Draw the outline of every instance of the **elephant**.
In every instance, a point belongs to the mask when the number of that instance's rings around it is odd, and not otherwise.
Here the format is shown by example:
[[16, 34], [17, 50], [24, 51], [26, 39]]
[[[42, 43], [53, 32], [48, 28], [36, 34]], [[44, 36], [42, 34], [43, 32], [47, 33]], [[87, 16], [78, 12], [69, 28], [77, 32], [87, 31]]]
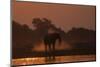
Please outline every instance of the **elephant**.
[[61, 43], [61, 38], [59, 33], [55, 32], [53, 33], [49, 33], [44, 36], [44, 40], [45, 48], [46, 57], [46, 61], [50, 61], [53, 60], [54, 62], [55, 58], [55, 47], [57, 39], [60, 45]]

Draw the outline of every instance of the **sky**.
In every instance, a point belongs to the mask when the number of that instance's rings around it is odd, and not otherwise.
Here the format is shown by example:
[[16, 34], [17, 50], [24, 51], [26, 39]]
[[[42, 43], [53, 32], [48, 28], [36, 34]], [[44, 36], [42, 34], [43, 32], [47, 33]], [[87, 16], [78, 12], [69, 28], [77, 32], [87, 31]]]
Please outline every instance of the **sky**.
[[85, 6], [79, 5], [63, 4], [58, 4], [38, 3], [34, 2], [36, 3], [32, 2], [17, 2], [13, 1], [12, 6], [12, 19], [21, 24], [26, 24], [31, 28], [33, 28], [32, 23], [32, 19], [35, 18], [46, 18], [52, 21], [52, 25], [53, 23], [57, 28], [61, 28], [63, 30], [67, 32], [68, 31], [71, 29], [73, 28], [71, 27], [78, 27], [76, 28], [80, 27], [88, 29], [95, 30], [96, 16], [96, 7], [94, 6], [87, 6], [83, 5]]

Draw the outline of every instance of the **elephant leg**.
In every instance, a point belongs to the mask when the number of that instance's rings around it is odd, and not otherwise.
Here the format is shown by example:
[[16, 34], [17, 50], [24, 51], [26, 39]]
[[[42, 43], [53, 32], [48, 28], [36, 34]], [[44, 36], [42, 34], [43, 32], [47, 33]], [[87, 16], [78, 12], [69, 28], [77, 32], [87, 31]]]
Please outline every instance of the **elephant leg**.
[[45, 54], [47, 57], [48, 48], [46, 44], [45, 47]]
[[53, 56], [52, 54], [52, 59], [55, 60], [55, 43], [53, 43], [52, 48], [53, 48], [52, 52]]
[[45, 62], [49, 61], [48, 60], [48, 47], [46, 43], [45, 48]]

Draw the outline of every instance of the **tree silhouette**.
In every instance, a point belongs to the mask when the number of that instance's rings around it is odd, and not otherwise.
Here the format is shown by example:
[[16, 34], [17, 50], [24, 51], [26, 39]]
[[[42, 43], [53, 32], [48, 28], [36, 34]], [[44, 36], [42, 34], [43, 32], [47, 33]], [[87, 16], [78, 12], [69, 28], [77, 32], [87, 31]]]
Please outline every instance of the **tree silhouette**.
[[42, 19], [38, 18], [34, 18], [32, 22], [33, 26], [37, 28], [38, 29], [48, 29], [50, 27], [51, 23], [51, 21], [45, 18]]
[[40, 38], [43, 38], [47, 32], [50, 27], [52, 26], [51, 21], [46, 18], [41, 18], [43, 19], [37, 18], [33, 18], [32, 23], [34, 28], [35, 27], [36, 28], [35, 31]]

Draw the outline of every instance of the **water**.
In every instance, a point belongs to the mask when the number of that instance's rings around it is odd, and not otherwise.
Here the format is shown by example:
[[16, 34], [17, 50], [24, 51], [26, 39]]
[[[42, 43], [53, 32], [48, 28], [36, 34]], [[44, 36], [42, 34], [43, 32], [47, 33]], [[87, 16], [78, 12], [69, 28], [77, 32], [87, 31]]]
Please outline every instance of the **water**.
[[12, 60], [12, 65], [31, 65], [34, 64], [32, 65], [37, 64], [43, 64], [50, 63], [54, 63], [67, 62], [65, 63], [69, 62], [73, 62], [84, 61], [95, 61], [96, 60], [96, 56], [94, 55], [73, 55], [71, 56], [57, 56], [55, 57], [55, 61], [49, 61], [47, 62], [45, 61], [45, 57], [37, 57], [27, 58], [13, 59]]

